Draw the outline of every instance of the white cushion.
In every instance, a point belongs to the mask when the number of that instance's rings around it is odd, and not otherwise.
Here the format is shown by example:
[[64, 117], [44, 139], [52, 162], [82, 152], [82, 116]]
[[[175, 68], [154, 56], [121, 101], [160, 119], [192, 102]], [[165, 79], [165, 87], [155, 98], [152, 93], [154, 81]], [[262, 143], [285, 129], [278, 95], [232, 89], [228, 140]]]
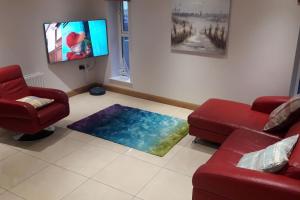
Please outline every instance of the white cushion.
[[289, 157], [298, 139], [299, 135], [300, 134], [298, 134], [285, 139], [278, 142], [262, 150], [246, 154], [242, 157], [237, 165], [237, 167], [243, 168], [260, 171], [271, 172], [276, 172], [282, 169], [287, 163], [289, 159]]
[[28, 96], [17, 100], [16, 101], [28, 103], [32, 105], [35, 109], [43, 107], [53, 102], [55, 100], [53, 99], [49, 99], [43, 98], [32, 96]]

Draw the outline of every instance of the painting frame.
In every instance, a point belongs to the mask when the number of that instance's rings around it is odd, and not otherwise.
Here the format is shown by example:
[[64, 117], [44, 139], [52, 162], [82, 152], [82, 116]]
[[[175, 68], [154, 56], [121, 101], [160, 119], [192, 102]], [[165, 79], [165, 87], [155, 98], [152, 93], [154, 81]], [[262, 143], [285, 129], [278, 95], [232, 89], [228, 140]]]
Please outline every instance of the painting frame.
[[171, 52], [205, 56], [218, 57], [223, 57], [227, 55], [228, 51], [229, 31], [230, 27], [231, 5], [231, 0], [172, 0], [171, 31]]

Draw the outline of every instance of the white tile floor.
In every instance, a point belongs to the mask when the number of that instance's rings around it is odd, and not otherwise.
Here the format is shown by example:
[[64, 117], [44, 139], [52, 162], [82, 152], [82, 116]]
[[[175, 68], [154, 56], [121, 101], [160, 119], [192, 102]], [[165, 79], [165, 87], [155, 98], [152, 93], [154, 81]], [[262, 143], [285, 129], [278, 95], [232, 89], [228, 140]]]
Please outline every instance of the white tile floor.
[[70, 116], [57, 123], [57, 131], [51, 136], [43, 140], [32, 142], [17, 142], [12, 139], [12, 133], [0, 129], [0, 200], [105, 200], [192, 200], [192, 176], [195, 170], [202, 164], [206, 162], [215, 151], [215, 149], [204, 144], [192, 144], [194, 138], [188, 135], [183, 139], [164, 157], [158, 157], [78, 132], [67, 129], [66, 125], [78, 120], [116, 103], [174, 116], [185, 119], [193, 111], [185, 109], [109, 92], [105, 96], [95, 97], [85, 94], [81, 94], [70, 99], [71, 112]]

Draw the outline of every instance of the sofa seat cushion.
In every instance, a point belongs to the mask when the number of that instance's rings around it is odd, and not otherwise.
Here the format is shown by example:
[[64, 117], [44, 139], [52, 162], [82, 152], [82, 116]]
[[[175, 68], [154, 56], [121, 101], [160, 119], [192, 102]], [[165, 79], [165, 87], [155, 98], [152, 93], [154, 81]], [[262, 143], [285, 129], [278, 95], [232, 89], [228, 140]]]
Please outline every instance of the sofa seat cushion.
[[[67, 109], [65, 105], [61, 103], [57, 103], [55, 102], [43, 108], [38, 111], [38, 118], [41, 124], [45, 124], [51, 121], [55, 120], [56, 118], [60, 118], [66, 114], [67, 113], [66, 109]], [[56, 117], [54, 120], [54, 116], [56, 116]]]
[[236, 166], [239, 161], [243, 155], [237, 152], [236, 152], [229, 150], [221, 149], [214, 153], [214, 154], [207, 162], [206, 164], [211, 164], [227, 166], [232, 166], [232, 167]]
[[281, 140], [281, 138], [261, 132], [251, 130], [247, 129], [237, 129], [230, 135], [222, 145], [219, 149], [235, 152], [243, 155], [243, 154], [263, 149]]
[[225, 135], [213, 132], [198, 128], [191, 125], [189, 127], [189, 134], [205, 140], [213, 142], [219, 144], [221, 144], [226, 140], [227, 136]]
[[217, 152], [208, 160], [207, 164], [220, 164], [228, 166], [233, 166], [235, 167], [244, 154], [254, 151], [260, 150], [281, 140], [279, 137], [274, 136], [266, 134], [262, 132], [256, 132], [251, 130], [243, 129], [238, 129], [233, 132], [226, 140], [221, 146]]
[[202, 129], [221, 134], [228, 135], [234, 130], [238, 128], [244, 127], [255, 130], [262, 130], [264, 126], [268, 120], [268, 114], [263, 113], [251, 110], [251, 106], [246, 104], [225, 100], [215, 99], [211, 99], [207, 101], [191, 114], [188, 119], [190, 125]]

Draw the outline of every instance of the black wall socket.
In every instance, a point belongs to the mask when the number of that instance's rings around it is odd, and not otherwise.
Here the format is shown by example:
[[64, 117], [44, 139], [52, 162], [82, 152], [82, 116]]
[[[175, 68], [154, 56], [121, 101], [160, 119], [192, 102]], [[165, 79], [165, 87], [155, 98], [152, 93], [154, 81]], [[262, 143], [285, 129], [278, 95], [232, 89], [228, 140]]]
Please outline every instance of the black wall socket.
[[85, 70], [85, 65], [79, 65], [79, 70]]

